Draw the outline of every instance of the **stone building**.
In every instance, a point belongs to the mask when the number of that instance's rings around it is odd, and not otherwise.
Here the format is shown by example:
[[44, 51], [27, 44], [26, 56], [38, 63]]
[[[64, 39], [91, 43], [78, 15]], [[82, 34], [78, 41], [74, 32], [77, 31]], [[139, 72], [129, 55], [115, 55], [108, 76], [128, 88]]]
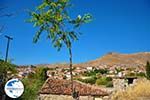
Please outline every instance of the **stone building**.
[[[74, 100], [71, 95], [71, 82], [69, 80], [65, 80], [55, 79], [49, 78], [44, 84], [39, 93], [39, 98], [37, 99], [42, 100]], [[100, 89], [102, 88], [92, 86], [87, 84], [86, 84], [76, 81], [73, 82], [75, 89], [75, 90], [79, 92], [79, 100], [108, 100], [108, 97], [109, 93], [108, 93], [104, 90]]]
[[134, 77], [130, 76], [131, 77], [117, 77], [113, 78], [113, 84], [114, 90], [118, 91], [116, 90], [122, 90], [126, 89], [126, 87], [134, 85], [137, 80], [137, 77], [132, 76]]

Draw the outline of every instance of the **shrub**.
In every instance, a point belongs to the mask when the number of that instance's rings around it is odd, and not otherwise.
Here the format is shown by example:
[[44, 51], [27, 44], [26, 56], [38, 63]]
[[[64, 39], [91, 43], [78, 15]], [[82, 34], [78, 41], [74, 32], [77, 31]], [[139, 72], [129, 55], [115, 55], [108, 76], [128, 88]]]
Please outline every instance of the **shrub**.
[[112, 87], [112, 78], [110, 77], [103, 77], [96, 80], [96, 82], [97, 85], [105, 85], [107, 87]]
[[118, 73], [122, 71], [124, 71], [124, 69], [118, 68], [115, 67], [116, 72]]
[[85, 72], [83, 75], [86, 76], [95, 76], [100, 73], [101, 74], [105, 74], [109, 71], [106, 69], [96, 69], [94, 70]]
[[83, 79], [77, 79], [80, 81], [85, 83], [94, 84], [96, 83], [96, 79], [98, 78], [95, 77], [89, 77], [91, 78]]
[[38, 92], [43, 84], [47, 78], [46, 75], [46, 71], [47, 73], [48, 68], [39, 67], [38, 69], [37, 67], [35, 71], [37, 72], [29, 74], [27, 78], [25, 78], [22, 80], [25, 87], [25, 90], [23, 94], [18, 100], [36, 100], [37, 98], [37, 96]]
[[19, 99], [20, 100], [35, 100], [37, 97], [38, 92], [43, 83], [44, 82], [42, 82], [38, 80], [32, 79], [28, 79], [26, 78], [22, 80], [23, 83], [25, 87], [25, 90], [23, 94]]
[[97, 73], [106, 74], [108, 73], [108, 70], [106, 69], [95, 69], [96, 74]]
[[108, 82], [106, 77], [102, 77], [102, 78], [96, 80], [96, 84], [99, 85], [106, 85]]
[[143, 72], [139, 72], [141, 73], [137, 73], [136, 76], [142, 77], [146, 77], [145, 73]]
[[94, 71], [88, 71], [84, 73], [83, 76], [96, 76], [96, 72]]
[[50, 68], [41, 67], [37, 67], [35, 71], [36, 71], [35, 76], [35, 78], [41, 80], [41, 81], [45, 81], [47, 78], [47, 72], [49, 69]]
[[107, 83], [106, 86], [107, 87], [113, 87], [113, 82], [111, 81]]
[[[13, 75], [17, 73], [16, 67], [17, 66], [10, 63], [8, 63], [2, 60], [0, 60], [0, 98], [4, 93], [4, 87], [5, 83], [9, 80], [7, 79], [10, 79], [12, 76]], [[9, 71], [11, 73], [6, 73]], [[7, 97], [6, 98], [7, 100]]]
[[136, 74], [131, 72], [132, 73], [129, 73], [125, 76], [136, 76]]
[[108, 81], [112, 81], [112, 78], [110, 77], [106, 77], [107, 82]]

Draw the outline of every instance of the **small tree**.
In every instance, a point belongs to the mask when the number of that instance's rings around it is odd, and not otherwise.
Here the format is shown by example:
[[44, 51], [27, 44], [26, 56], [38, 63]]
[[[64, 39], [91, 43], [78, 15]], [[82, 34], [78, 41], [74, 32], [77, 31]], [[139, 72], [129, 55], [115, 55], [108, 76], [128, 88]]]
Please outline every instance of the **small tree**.
[[[0, 60], [0, 100], [1, 98], [5, 93], [4, 92], [4, 86], [7, 80], [11, 78], [12, 76], [10, 75], [17, 73], [16, 67], [17, 66], [12, 64], [2, 61], [4, 60]], [[10, 74], [7, 73], [8, 71], [9, 73]]]
[[149, 61], [147, 61], [146, 68], [146, 75], [147, 79], [149, 79], [150, 81], [150, 65]]
[[90, 14], [86, 14], [82, 16], [80, 15], [77, 16], [77, 18], [73, 19], [68, 15], [68, 8], [71, 7], [70, 0], [43, 0], [43, 3], [39, 6], [37, 7], [36, 11], [32, 12], [30, 12], [31, 19], [29, 19], [29, 22], [33, 23], [35, 27], [39, 27], [39, 29], [36, 34], [34, 38], [34, 43], [35, 43], [39, 40], [41, 33], [47, 32], [47, 38], [51, 40], [53, 46], [59, 50], [61, 49], [64, 44], [67, 48], [69, 53], [70, 69], [71, 79], [72, 87], [71, 88], [73, 93], [73, 85], [72, 68], [72, 41], [77, 40], [78, 40], [78, 36], [80, 35], [80, 32], [77, 30], [82, 24], [87, 23], [90, 21], [91, 21], [92, 16]]

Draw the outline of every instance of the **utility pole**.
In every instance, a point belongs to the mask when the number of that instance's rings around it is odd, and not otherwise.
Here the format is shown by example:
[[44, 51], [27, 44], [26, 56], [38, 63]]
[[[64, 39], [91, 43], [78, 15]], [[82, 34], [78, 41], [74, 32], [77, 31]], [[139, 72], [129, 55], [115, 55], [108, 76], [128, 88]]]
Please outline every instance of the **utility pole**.
[[13, 40], [13, 38], [9, 36], [5, 35], [5, 39], [6, 37], [8, 39], [7, 43], [6, 54], [5, 58], [5, 62], [7, 62], [8, 58], [8, 54], [9, 48], [10, 40]]

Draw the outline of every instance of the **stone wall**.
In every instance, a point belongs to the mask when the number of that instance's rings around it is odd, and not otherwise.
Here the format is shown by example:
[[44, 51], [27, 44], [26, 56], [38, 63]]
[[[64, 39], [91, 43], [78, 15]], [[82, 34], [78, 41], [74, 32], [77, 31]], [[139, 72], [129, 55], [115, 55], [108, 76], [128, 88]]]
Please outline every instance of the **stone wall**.
[[[39, 99], [37, 100], [74, 100], [71, 96], [67, 95], [53, 95], [49, 94], [49, 95], [44, 94], [40, 94]], [[94, 100], [94, 97], [90, 96], [80, 96], [80, 100]], [[96, 100], [100, 100], [102, 99], [98, 99]]]
[[114, 90], [117, 90], [115, 91], [120, 90], [124, 90], [128, 85], [127, 81], [125, 79], [121, 79], [117, 78], [119, 79], [113, 79], [113, 84]]
[[123, 90], [130, 86], [133, 86], [137, 83], [138, 79], [134, 79], [132, 84], [128, 84], [128, 80], [126, 79], [122, 79], [124, 78], [120, 79], [122, 78], [115, 78], [117, 79], [113, 79], [113, 84], [114, 90]]
[[[73, 96], [65, 95], [59, 95], [45, 94], [40, 94], [38, 98], [38, 100], [75, 100], [71, 97]], [[80, 99], [78, 100], [110, 100], [109, 96], [100, 97], [86, 96], [80, 96]]]

